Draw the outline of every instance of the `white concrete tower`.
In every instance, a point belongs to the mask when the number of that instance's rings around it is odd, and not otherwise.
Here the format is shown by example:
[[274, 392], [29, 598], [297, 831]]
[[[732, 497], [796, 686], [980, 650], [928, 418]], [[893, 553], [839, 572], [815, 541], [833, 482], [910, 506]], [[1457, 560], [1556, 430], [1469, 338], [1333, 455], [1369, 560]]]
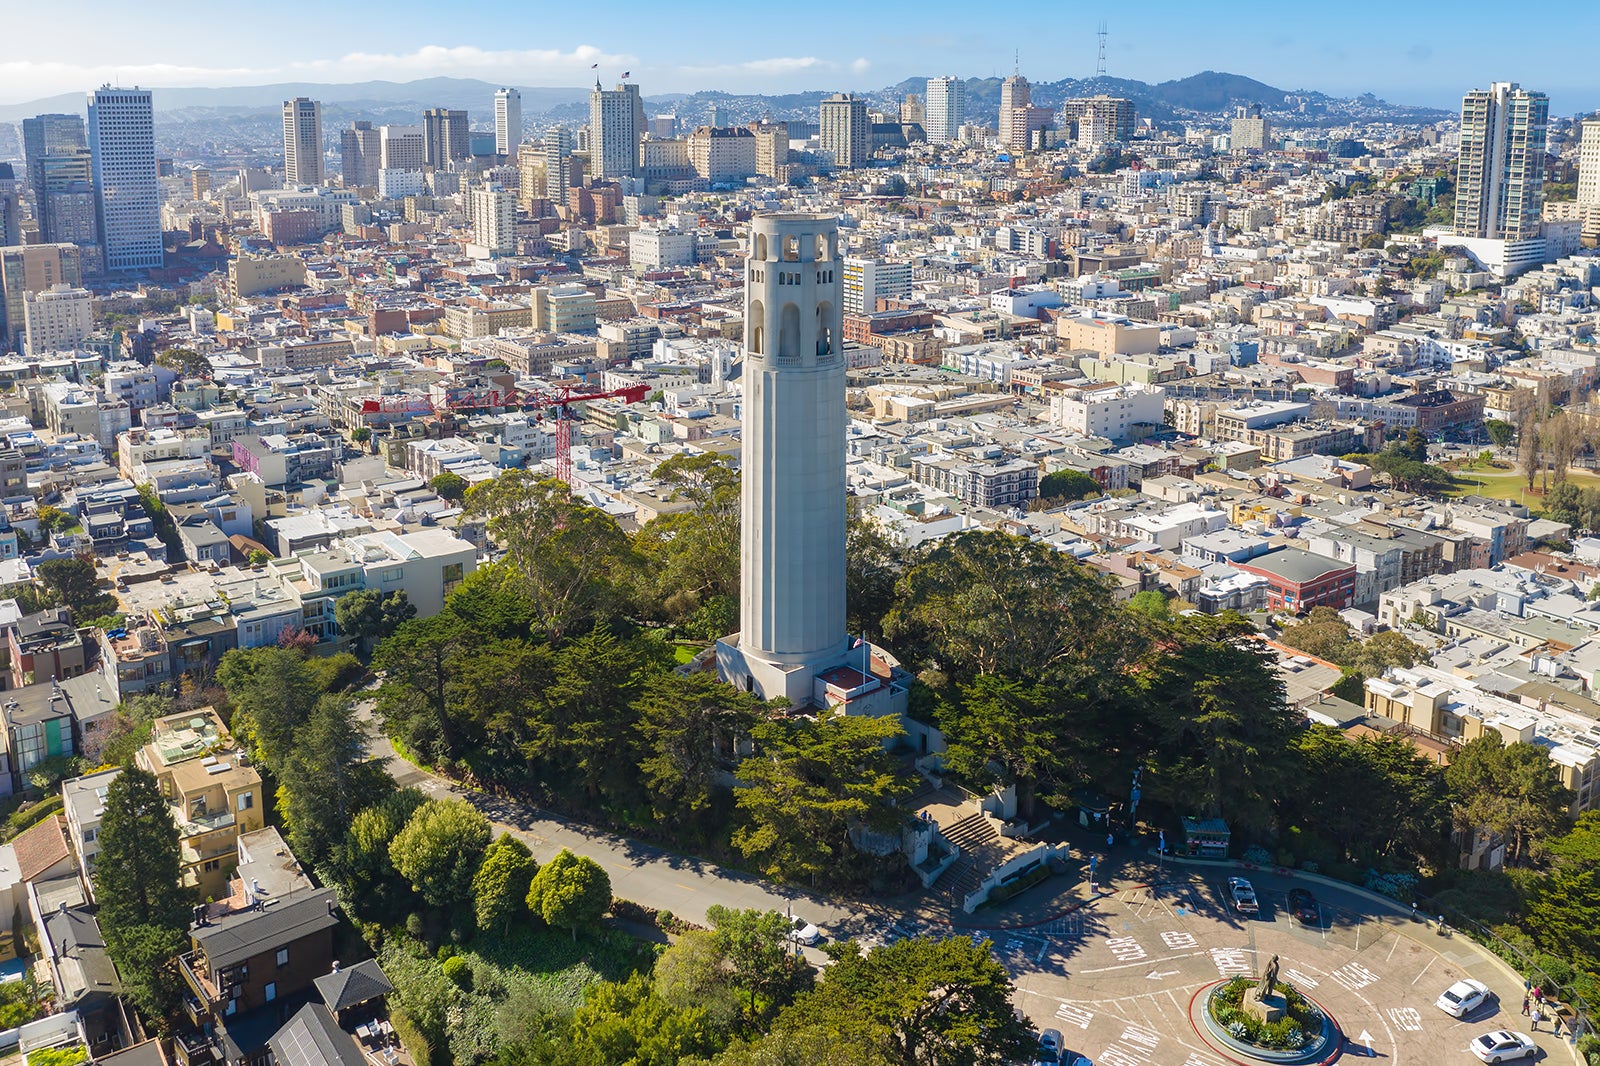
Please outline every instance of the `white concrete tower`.
[[845, 367], [842, 350], [842, 278], [836, 219], [802, 214], [759, 215], [753, 222], [747, 266], [742, 431], [741, 633], [718, 643], [719, 667], [725, 680], [768, 699], [784, 696], [799, 707], [811, 702], [815, 674], [843, 663], [846, 654], [845, 569], [846, 484], [845, 477]]

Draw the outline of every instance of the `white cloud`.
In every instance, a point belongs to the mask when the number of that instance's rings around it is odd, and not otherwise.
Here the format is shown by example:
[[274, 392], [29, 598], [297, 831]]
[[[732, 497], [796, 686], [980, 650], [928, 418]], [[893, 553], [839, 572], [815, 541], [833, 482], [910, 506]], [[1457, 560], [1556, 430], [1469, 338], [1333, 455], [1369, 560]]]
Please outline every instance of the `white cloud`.
[[677, 68], [681, 73], [693, 76], [754, 74], [763, 75], [779, 75], [799, 73], [809, 71], [829, 71], [837, 69], [837, 63], [812, 56], [798, 57], [773, 57], [736, 63], [684, 66]]
[[871, 61], [864, 57], [859, 57], [850, 64], [850, 68], [853, 73], [857, 75], [863, 75], [871, 68]]

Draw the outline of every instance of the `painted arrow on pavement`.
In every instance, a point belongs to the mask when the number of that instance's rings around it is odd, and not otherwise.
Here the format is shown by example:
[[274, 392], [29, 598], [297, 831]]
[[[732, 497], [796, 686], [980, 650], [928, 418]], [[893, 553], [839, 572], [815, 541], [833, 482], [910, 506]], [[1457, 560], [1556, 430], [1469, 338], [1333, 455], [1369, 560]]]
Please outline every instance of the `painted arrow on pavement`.
[[1177, 975], [1181, 971], [1153, 971], [1147, 975], [1147, 979], [1152, 980], [1158, 980], [1168, 976]]

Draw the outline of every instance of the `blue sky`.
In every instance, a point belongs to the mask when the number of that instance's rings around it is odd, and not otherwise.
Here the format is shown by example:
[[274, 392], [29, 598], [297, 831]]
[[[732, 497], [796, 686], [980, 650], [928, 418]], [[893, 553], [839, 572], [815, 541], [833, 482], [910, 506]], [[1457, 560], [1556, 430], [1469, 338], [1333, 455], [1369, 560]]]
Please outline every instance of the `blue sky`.
[[1551, 7], [1463, 0], [1455, 3], [1356, 0], [1316, 5], [1255, 0], [1148, 0], [1138, 5], [1080, 2], [990, 4], [929, 0], [914, 2], [664, 2], [548, 3], [526, 0], [329, 0], [275, 7], [174, 5], [168, 0], [54, 0], [50, 3], [7, 4], [0, 18], [0, 103], [88, 89], [104, 81], [153, 86], [209, 86], [291, 81], [345, 82], [452, 74], [526, 86], [583, 84], [595, 62], [609, 81], [629, 69], [647, 94], [702, 89], [756, 92], [877, 88], [907, 77], [951, 73], [972, 77], [1009, 73], [1016, 48], [1023, 72], [1036, 81], [1094, 73], [1097, 21], [1109, 23], [1108, 73], [1156, 82], [1210, 69], [1247, 75], [1286, 89], [1308, 88], [1346, 96], [1368, 91], [1396, 101], [1455, 107], [1465, 89], [1507, 79], [1549, 92], [1556, 115], [1600, 109], [1600, 78], [1594, 77], [1594, 45], [1600, 37], [1600, 6], [1583, 0]]

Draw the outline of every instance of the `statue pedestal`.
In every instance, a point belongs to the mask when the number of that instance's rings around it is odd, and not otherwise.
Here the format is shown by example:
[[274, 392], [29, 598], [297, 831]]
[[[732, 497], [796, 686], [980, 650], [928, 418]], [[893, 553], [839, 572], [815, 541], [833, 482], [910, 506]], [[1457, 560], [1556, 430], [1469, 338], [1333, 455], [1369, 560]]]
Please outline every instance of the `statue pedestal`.
[[1276, 992], [1270, 995], [1262, 996], [1259, 989], [1251, 989], [1244, 998], [1243, 1006], [1246, 1011], [1264, 1023], [1275, 1023], [1283, 1017], [1286, 1007], [1285, 998]]

